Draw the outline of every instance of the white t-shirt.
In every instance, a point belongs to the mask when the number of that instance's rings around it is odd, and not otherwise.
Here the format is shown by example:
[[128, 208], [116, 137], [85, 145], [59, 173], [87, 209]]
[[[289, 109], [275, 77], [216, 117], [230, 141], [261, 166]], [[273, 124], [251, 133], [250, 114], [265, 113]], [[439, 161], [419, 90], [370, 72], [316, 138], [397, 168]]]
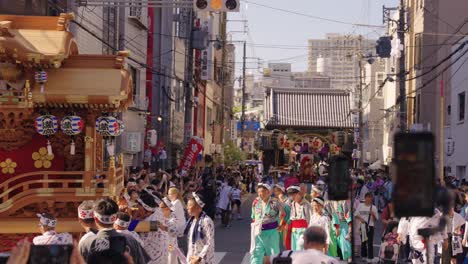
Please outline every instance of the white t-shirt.
[[370, 208], [372, 207], [372, 212], [373, 210], [375, 217], [376, 215], [376, 220], [377, 220], [379, 216], [378, 213], [376, 206], [372, 205], [372, 206], [367, 206], [363, 203], [360, 203], [356, 210], [355, 209], [355, 214], [361, 217], [366, 223], [370, 218], [369, 222], [369, 226], [373, 226], [375, 225], [374, 221], [372, 217], [369, 218], [370, 212]]
[[240, 202], [241, 198], [241, 191], [239, 189], [235, 188], [233, 191], [232, 198], [234, 200], [239, 200]]
[[[291, 254], [292, 264], [339, 264], [340, 262], [334, 258], [328, 256], [317, 250], [313, 249], [306, 249], [308, 250], [295, 251]], [[282, 252], [281, 256], [286, 257], [287, 257], [290, 251], [286, 251]], [[273, 259], [279, 255], [273, 255], [271, 256], [270, 257], [270, 263], [273, 263]]]
[[220, 192], [219, 199], [217, 207], [222, 209], [224, 210], [228, 210], [230, 205], [230, 195], [232, 194], [233, 190], [234, 189], [230, 186], [223, 186]]

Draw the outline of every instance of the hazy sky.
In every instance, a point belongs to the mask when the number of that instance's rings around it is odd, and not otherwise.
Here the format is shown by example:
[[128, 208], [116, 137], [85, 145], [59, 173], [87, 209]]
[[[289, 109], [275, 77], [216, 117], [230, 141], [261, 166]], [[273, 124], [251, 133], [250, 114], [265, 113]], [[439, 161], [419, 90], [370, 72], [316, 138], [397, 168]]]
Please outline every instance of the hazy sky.
[[[382, 6], [393, 7], [397, 6], [399, 1], [395, 0], [240, 0], [242, 4], [240, 13], [229, 13], [228, 20], [247, 20], [248, 34], [232, 32], [232, 40], [247, 40], [247, 57], [258, 57], [263, 60], [264, 64], [271, 62], [292, 62], [293, 71], [302, 71], [307, 69], [307, 40], [313, 38], [324, 38], [325, 33], [360, 34], [371, 39], [375, 39], [383, 33], [384, 29], [360, 27], [322, 20], [296, 14], [288, 13], [262, 6], [256, 5], [254, 3], [280, 9], [297, 12], [302, 14], [353, 23], [378, 25], [382, 25]], [[243, 45], [239, 43], [236, 47], [236, 75], [241, 75]], [[228, 21], [228, 31], [241, 31], [245, 28], [243, 22]], [[247, 72], [259, 72], [254, 69], [259, 66], [257, 59], [248, 58]]]

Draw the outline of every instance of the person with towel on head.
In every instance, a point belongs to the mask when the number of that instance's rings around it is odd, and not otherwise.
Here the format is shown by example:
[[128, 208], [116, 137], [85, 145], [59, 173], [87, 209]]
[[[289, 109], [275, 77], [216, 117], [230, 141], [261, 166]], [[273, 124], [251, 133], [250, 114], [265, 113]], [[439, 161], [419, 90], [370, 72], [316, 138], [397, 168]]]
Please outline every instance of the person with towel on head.
[[46, 213], [36, 214], [39, 219], [39, 225], [40, 231], [42, 235], [36, 236], [32, 241], [34, 245], [73, 245], [73, 240], [71, 234], [67, 233], [56, 233], [55, 229], [57, 222], [56, 218], [51, 215], [52, 214]]
[[86, 234], [81, 237], [78, 244], [79, 251], [82, 256], [88, 255], [86, 249], [83, 245], [87, 239], [91, 239], [96, 236], [98, 230], [94, 219], [94, 215], [93, 211], [94, 201], [90, 200], [86, 200], [81, 203], [78, 207], [78, 216], [79, 222], [86, 232]]
[[187, 223], [184, 233], [187, 236], [188, 244], [187, 263], [192, 264], [215, 264], [214, 243], [214, 222], [203, 210], [205, 203], [204, 198], [199, 194], [193, 192], [187, 203], [187, 207], [190, 218]]
[[262, 264], [264, 256], [268, 256], [278, 254], [280, 251], [280, 238], [278, 230], [279, 225], [278, 223], [282, 221], [282, 217], [284, 214], [284, 205], [276, 198], [271, 197], [272, 189], [267, 183], [259, 183], [257, 186], [258, 197], [253, 202], [251, 219], [252, 217], [251, 232], [251, 247], [250, 251], [251, 255], [250, 264]]
[[275, 195], [280, 201], [284, 206], [284, 213], [283, 218], [282, 216], [283, 221], [279, 223], [281, 228], [280, 233], [280, 240], [283, 244], [285, 249], [291, 249], [291, 237], [289, 233], [290, 229], [290, 202], [289, 198], [286, 194], [285, 196], [285, 190], [286, 192], [284, 185], [280, 183], [279, 183], [274, 186], [273, 190]]
[[131, 219], [130, 215], [124, 212], [118, 212], [116, 221], [114, 223], [114, 229], [119, 233], [133, 237], [137, 242], [139, 242], [142, 247], [144, 247], [144, 243], [140, 236], [134, 231], [129, 231], [128, 228], [130, 224], [131, 220]]
[[288, 195], [292, 195], [290, 219], [291, 223], [292, 230], [291, 241], [291, 250], [302, 250], [304, 246], [303, 235], [310, 223], [311, 217], [313, 212], [312, 207], [308, 201], [303, 197], [300, 187], [294, 185], [287, 188]]
[[324, 213], [324, 208], [325, 202], [323, 198], [319, 197], [313, 199], [313, 213], [310, 220], [309, 225], [309, 227], [314, 226], [318, 226], [323, 228], [326, 232], [327, 237], [326, 242], [325, 252], [327, 252], [330, 244], [330, 220]]

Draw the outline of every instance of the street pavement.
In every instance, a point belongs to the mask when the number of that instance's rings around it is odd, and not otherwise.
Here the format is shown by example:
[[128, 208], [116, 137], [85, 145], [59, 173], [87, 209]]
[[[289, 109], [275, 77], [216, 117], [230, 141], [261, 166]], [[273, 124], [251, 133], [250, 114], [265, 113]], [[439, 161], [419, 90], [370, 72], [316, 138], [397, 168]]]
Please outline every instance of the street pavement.
[[[250, 264], [250, 256], [249, 252], [250, 246], [250, 220], [251, 206], [253, 199], [257, 196], [254, 194], [248, 194], [243, 196], [242, 207], [242, 214], [243, 220], [233, 220], [231, 227], [226, 228], [221, 225], [220, 220], [216, 220], [215, 239], [215, 264]], [[382, 233], [382, 229], [380, 221], [376, 225], [374, 244], [374, 256], [377, 258], [380, 246], [380, 234]], [[366, 263], [358, 259], [357, 258], [355, 263]]]

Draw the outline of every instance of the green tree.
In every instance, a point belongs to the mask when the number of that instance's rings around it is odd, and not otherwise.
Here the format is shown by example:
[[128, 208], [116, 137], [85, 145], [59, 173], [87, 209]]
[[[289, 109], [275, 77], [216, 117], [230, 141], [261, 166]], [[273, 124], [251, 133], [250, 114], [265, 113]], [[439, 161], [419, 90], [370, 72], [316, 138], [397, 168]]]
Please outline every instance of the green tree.
[[225, 144], [224, 144], [223, 148], [224, 158], [224, 164], [227, 166], [231, 166], [236, 165], [240, 162], [245, 161], [246, 157], [246, 154], [233, 142], [229, 142]]

